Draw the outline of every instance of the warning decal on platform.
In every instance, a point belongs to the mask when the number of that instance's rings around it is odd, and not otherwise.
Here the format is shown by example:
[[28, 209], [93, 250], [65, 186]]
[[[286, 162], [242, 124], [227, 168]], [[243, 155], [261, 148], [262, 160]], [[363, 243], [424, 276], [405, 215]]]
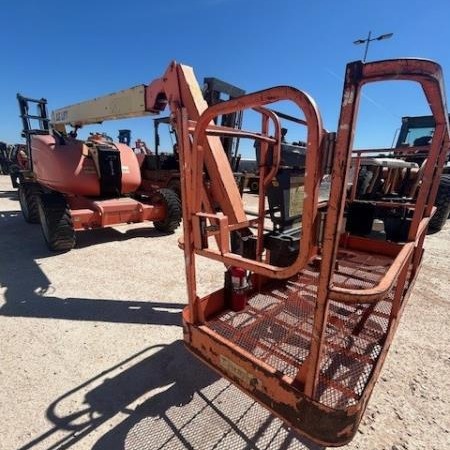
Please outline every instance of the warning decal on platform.
[[252, 374], [248, 372], [240, 366], [232, 361], [226, 357], [220, 354], [220, 364], [223, 369], [231, 376], [238, 379], [242, 382], [250, 386], [257, 387], [258, 381]]

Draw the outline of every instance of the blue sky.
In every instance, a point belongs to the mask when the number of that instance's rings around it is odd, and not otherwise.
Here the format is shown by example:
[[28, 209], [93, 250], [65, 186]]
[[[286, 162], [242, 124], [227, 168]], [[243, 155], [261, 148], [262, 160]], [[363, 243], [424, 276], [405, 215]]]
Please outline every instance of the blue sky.
[[[366, 37], [369, 30], [375, 35], [394, 32], [392, 39], [371, 43], [367, 60], [401, 57], [422, 57], [436, 60], [443, 66], [448, 86], [450, 82], [450, 2], [446, 0], [333, 0], [152, 0], [130, 0], [126, 2], [99, 0], [73, 2], [24, 0], [20, 2], [7, 0], [1, 7], [0, 47], [2, 63], [0, 73], [0, 139], [11, 143], [20, 141], [20, 124], [15, 96], [17, 92], [30, 96], [48, 98], [49, 110], [143, 83], [148, 83], [162, 74], [172, 59], [193, 66], [200, 82], [206, 75], [221, 78], [243, 88], [248, 92], [280, 84], [292, 85], [308, 92], [317, 102], [327, 129], [336, 130], [342, 87], [342, 77], [347, 62], [363, 58], [364, 46], [353, 45], [354, 40]], [[370, 86], [363, 99], [361, 125], [356, 137], [358, 146], [389, 146], [402, 115], [427, 114], [424, 99], [417, 88], [390, 83], [382, 87]], [[152, 143], [152, 126], [150, 118], [105, 123], [102, 130], [115, 137], [119, 128], [131, 128], [134, 139], [139, 137]]]

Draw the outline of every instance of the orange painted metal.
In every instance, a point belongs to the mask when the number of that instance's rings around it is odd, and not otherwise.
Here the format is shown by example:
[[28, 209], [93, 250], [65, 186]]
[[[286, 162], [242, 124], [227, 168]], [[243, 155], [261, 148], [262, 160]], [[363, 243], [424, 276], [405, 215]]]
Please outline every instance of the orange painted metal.
[[[147, 202], [141, 201], [125, 196], [119, 198], [103, 199], [97, 199], [101, 194], [99, 173], [90, 149], [91, 143], [69, 138], [63, 144], [58, 143], [53, 135], [37, 135], [32, 137], [31, 146], [33, 154], [34, 171], [41, 184], [50, 189], [66, 194], [66, 200], [70, 209], [74, 231], [106, 227], [127, 223], [138, 223], [146, 221], [163, 221], [167, 213], [165, 206], [158, 204], [153, 204], [150, 197]], [[120, 152], [121, 172], [121, 194], [135, 193], [140, 186], [142, 190], [139, 161], [131, 148], [124, 144], [116, 143], [111, 145]], [[89, 139], [92, 143], [103, 144], [103, 136], [94, 136]], [[144, 192], [148, 195], [155, 191], [151, 189]]]
[[[308, 125], [306, 171], [311, 176], [306, 178], [304, 187], [305, 199], [303, 206], [303, 224], [302, 239], [300, 243], [300, 250], [296, 263], [286, 268], [277, 267], [265, 263], [244, 258], [230, 253], [218, 255], [216, 250], [207, 248], [197, 251], [205, 256], [221, 260], [227, 265], [236, 265], [264, 276], [269, 276], [275, 278], [288, 278], [305, 266], [312, 257], [314, 226], [317, 216], [317, 209], [319, 185], [321, 181], [319, 177], [322, 145], [323, 131], [321, 118], [314, 101], [306, 94], [286, 85], [243, 96], [237, 99], [217, 104], [207, 109], [199, 119], [194, 133], [192, 146], [195, 154], [196, 145], [200, 144], [206, 138], [200, 138], [205, 132], [212, 119], [220, 114], [225, 114], [247, 108], [256, 109], [267, 104], [285, 100], [289, 100], [298, 106], [305, 116]], [[274, 146], [274, 166], [276, 166], [281, 142], [280, 123], [274, 123], [275, 131], [279, 144]], [[199, 186], [203, 174], [201, 164], [193, 166], [193, 175]], [[267, 186], [272, 178], [272, 172], [265, 175], [263, 186]], [[261, 215], [262, 207], [260, 202], [259, 209]], [[194, 233], [200, 233], [198, 229], [194, 229]], [[202, 206], [197, 203], [197, 210]], [[264, 129], [260, 134], [264, 137]], [[258, 240], [263, 239], [260, 234]], [[242, 204], [241, 198], [237, 201]], [[260, 198], [264, 191], [260, 192]]]
[[[201, 90], [191, 67], [172, 62], [162, 78], [152, 82], [146, 89], [146, 106], [149, 111], [161, 111], [168, 105], [173, 114], [175, 128], [179, 129], [177, 122], [178, 116], [175, 112], [182, 108], [186, 109], [187, 119], [196, 121], [207, 108], [207, 104], [203, 97]], [[203, 144], [205, 148], [205, 166], [211, 178], [216, 181], [209, 186], [211, 193], [229, 219], [230, 224], [245, 221], [246, 217], [240, 201], [240, 196], [238, 188], [235, 182], [233, 173], [219, 138], [215, 136], [208, 136]], [[195, 170], [196, 155], [192, 154], [192, 163], [188, 167], [189, 172]], [[202, 188], [202, 195], [207, 197], [208, 193]], [[191, 151], [187, 149], [182, 151]]]
[[126, 223], [139, 223], [145, 221], [163, 221], [166, 215], [166, 208], [161, 205], [146, 204], [142, 202], [126, 197], [117, 199], [101, 200], [94, 200], [83, 197], [69, 197], [68, 201], [75, 230], [90, 229], [105, 227]]
[[[64, 145], [58, 143], [53, 135], [33, 135], [31, 142], [31, 146], [33, 158], [33, 169], [39, 182], [48, 188], [71, 195], [88, 196], [100, 196], [100, 185], [99, 176], [94, 162], [84, 141], [72, 139], [67, 139]], [[139, 163], [132, 149], [124, 144], [117, 143], [113, 146], [119, 150], [122, 168], [121, 193], [126, 194], [136, 191], [141, 183]]]
[[[414, 58], [367, 63], [357, 62], [347, 64], [337, 136], [324, 130], [318, 108], [307, 94], [292, 87], [279, 86], [207, 107], [192, 68], [172, 62], [163, 76], [145, 88], [146, 112], [158, 113], [169, 107], [179, 149], [184, 235], [179, 244], [184, 253], [188, 303], [183, 312], [183, 332], [186, 346], [203, 361], [278, 416], [298, 432], [320, 444], [330, 446], [345, 445], [354, 436], [380, 371], [422, 262], [423, 245], [437, 190], [437, 184], [449, 145], [449, 128], [441, 67], [433, 62]], [[383, 240], [353, 236], [342, 231], [345, 208], [356, 200], [357, 173], [349, 196], [347, 189], [353, 150], [353, 138], [361, 89], [365, 84], [385, 80], [409, 80], [420, 84], [430, 105], [436, 124], [426, 163], [418, 172], [418, 182], [411, 199], [401, 205], [410, 212], [407, 242], [396, 244]], [[292, 192], [294, 204], [302, 204], [300, 248], [296, 260], [289, 266], [277, 267], [268, 260], [264, 242], [265, 194], [280, 164], [281, 126], [277, 113], [266, 108], [279, 100], [293, 103], [305, 117], [294, 120], [307, 126], [306, 174]], [[237, 136], [253, 139], [260, 149], [260, 186], [257, 218], [249, 219], [220, 140], [220, 136]], [[232, 311], [228, 286], [201, 298], [197, 295], [196, 256], [209, 258], [250, 272], [251, 286], [246, 307], [241, 311]], [[125, 201], [119, 211], [107, 203], [86, 204], [72, 198], [78, 211], [79, 223], [87, 227], [145, 218], [159, 219], [164, 212], [158, 207]], [[215, 125], [213, 121], [217, 116], [247, 109], [257, 112], [261, 118], [261, 131], [232, 130]], [[232, 242], [238, 231], [256, 240], [255, 251], [244, 256], [233, 249]], [[318, 195], [324, 168], [332, 160], [330, 197], [327, 202], [319, 201]], [[391, 203], [373, 201], [378, 208], [391, 208]], [[394, 185], [399, 174], [391, 171], [389, 182]], [[384, 173], [382, 168], [376, 168], [377, 176]], [[211, 235], [215, 240], [214, 246], [209, 243]]]
[[[323, 235], [319, 239], [318, 188], [322, 175], [326, 133], [322, 128], [320, 115], [314, 103], [305, 93], [289, 87], [272, 88], [204, 109], [199, 117], [191, 116], [189, 108], [174, 107], [183, 95], [171, 99], [183, 164], [182, 177], [184, 249], [189, 303], [183, 313], [184, 338], [188, 348], [203, 361], [284, 420], [298, 432], [323, 445], [338, 446], [349, 442], [356, 432], [418, 272], [423, 254], [423, 244], [440, 174], [449, 142], [449, 131], [441, 69], [436, 63], [415, 59], [402, 59], [364, 64], [358, 61], [347, 66], [333, 163], [329, 201], [322, 208], [326, 215]], [[387, 241], [342, 234], [344, 209], [356, 196], [355, 186], [348, 195], [347, 184], [352, 156], [353, 137], [361, 88], [367, 83], [394, 79], [420, 82], [435, 117], [436, 127], [426, 164], [420, 174], [421, 180], [417, 195], [403, 206], [411, 212], [407, 242], [395, 244]], [[262, 114], [260, 134], [242, 131], [243, 135], [260, 141], [262, 159], [270, 146], [275, 157], [271, 167], [262, 168], [263, 183], [259, 195], [264, 197], [271, 169], [276, 170], [280, 141], [278, 118], [263, 113], [269, 103], [289, 99], [304, 112], [308, 131], [301, 242], [297, 260], [290, 267], [277, 267], [263, 261], [262, 228], [256, 226], [257, 249], [253, 257], [236, 254], [230, 250], [230, 233], [249, 225], [240, 197], [228, 196], [230, 179], [220, 171], [213, 171], [219, 150], [211, 148], [211, 139], [231, 132], [211, 124], [217, 115], [253, 108]], [[195, 260], [197, 255], [251, 271], [253, 284], [246, 309], [236, 312], [231, 310], [226, 287], [201, 298], [197, 296]], [[260, 197], [257, 224], [261, 224], [265, 211]], [[217, 247], [208, 246], [208, 236], [216, 237]], [[390, 202], [373, 202], [381, 208], [391, 208]], [[391, 183], [395, 184], [399, 174], [391, 173]], [[275, 133], [268, 137], [269, 121]]]

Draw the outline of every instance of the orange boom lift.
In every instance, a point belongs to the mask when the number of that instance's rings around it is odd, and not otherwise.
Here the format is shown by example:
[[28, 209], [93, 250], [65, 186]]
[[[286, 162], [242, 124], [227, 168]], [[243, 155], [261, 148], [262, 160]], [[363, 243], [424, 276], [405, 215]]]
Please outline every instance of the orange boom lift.
[[[299, 433], [322, 445], [337, 446], [346, 444], [354, 436], [384, 361], [402, 312], [413, 287], [422, 259], [424, 241], [449, 143], [449, 129], [441, 67], [434, 62], [417, 59], [398, 59], [370, 63], [354, 62], [347, 65], [337, 134], [324, 130], [317, 106], [306, 93], [289, 86], [277, 86], [208, 107], [191, 68], [173, 62], [163, 76], [144, 88], [140, 104], [146, 107], [83, 117], [83, 123], [162, 112], [168, 104], [179, 147], [184, 235], [180, 242], [185, 257], [188, 303], [182, 314], [185, 345], [199, 358], [278, 416]], [[410, 196], [376, 200], [371, 203], [379, 210], [403, 209], [407, 221], [407, 233], [398, 243], [368, 232], [363, 236], [345, 230], [344, 218], [356, 200], [348, 186], [352, 161], [353, 139], [361, 88], [364, 84], [386, 80], [407, 80], [421, 84], [434, 118], [435, 128], [424, 167], [418, 174], [417, 187]], [[259, 162], [259, 181], [258, 211], [255, 217], [247, 214], [221, 141], [223, 137], [254, 140]], [[296, 148], [303, 162], [287, 165], [279, 114], [268, 106], [279, 101], [290, 102], [299, 109], [299, 117], [291, 118], [307, 127], [306, 146]], [[226, 268], [223, 288], [200, 298], [197, 293], [196, 260], [199, 256], [222, 262]], [[214, 118], [220, 115], [251, 109], [259, 115], [261, 127], [257, 132], [214, 125]], [[74, 110], [70, 107], [55, 111], [52, 126], [76, 122], [71, 116]], [[324, 174], [331, 175], [330, 195], [325, 200], [318, 197]], [[274, 227], [268, 232], [266, 198]], [[102, 102], [106, 97], [84, 103], [91, 112], [93, 102]]]

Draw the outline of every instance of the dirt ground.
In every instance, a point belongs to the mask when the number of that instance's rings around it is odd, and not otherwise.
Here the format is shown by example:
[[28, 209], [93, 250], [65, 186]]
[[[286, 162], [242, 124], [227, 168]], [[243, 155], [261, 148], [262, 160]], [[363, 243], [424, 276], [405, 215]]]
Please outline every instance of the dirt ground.
[[[8, 178], [3, 176], [0, 181], [0, 449], [93, 449], [97, 450], [192, 449], [320, 449], [301, 439], [265, 410], [188, 354], [181, 341], [180, 312], [186, 301], [183, 258], [177, 244], [178, 234], [161, 236], [151, 226], [139, 225], [79, 233], [77, 248], [67, 254], [53, 255], [45, 248], [39, 226], [26, 224], [21, 215], [16, 193], [12, 191]], [[442, 450], [450, 448], [450, 302], [448, 295], [450, 275], [450, 221], [441, 233], [428, 237], [423, 267], [357, 435], [346, 450], [393, 450], [410, 449]], [[202, 260], [199, 281], [205, 293], [222, 282], [222, 266]]]

